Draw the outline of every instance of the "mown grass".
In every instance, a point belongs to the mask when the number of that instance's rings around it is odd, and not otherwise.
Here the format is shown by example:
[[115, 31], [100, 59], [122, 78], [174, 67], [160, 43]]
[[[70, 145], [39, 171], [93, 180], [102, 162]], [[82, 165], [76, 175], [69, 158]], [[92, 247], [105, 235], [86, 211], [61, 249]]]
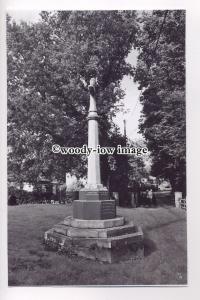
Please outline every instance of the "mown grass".
[[43, 242], [43, 238], [44, 232], [63, 219], [68, 215], [71, 215], [71, 207], [63, 205], [34, 205], [23, 205], [8, 208], [8, 239], [9, 285], [14, 286], [70, 285], [146, 285], [187, 284], [187, 253], [186, 230], [186, 218], [185, 211], [170, 206], [166, 206], [155, 208], [148, 208], [140, 207], [135, 209], [119, 208], [118, 215], [122, 215], [138, 224], [141, 224], [144, 232], [145, 256], [142, 261], [132, 262], [121, 262], [110, 264], [106, 264], [77, 257], [72, 257], [45, 250]]

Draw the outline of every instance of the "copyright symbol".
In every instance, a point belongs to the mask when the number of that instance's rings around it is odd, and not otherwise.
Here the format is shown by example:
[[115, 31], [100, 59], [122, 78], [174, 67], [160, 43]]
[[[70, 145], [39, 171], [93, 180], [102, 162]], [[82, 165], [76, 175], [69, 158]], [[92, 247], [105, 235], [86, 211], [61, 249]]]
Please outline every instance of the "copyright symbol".
[[52, 152], [55, 153], [59, 153], [60, 151], [60, 146], [57, 144], [56, 144], [52, 146]]

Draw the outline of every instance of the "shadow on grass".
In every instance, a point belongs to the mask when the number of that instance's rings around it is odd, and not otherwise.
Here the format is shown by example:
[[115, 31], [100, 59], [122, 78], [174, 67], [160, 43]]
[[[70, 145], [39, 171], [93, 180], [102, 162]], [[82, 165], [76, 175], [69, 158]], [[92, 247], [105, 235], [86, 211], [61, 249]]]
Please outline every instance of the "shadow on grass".
[[150, 254], [157, 250], [157, 247], [154, 241], [150, 239], [149, 238], [145, 233], [144, 235], [144, 241], [143, 239], [144, 245], [144, 256], [146, 257], [150, 255], [152, 255]]
[[158, 224], [154, 226], [145, 226], [145, 230], [148, 231], [150, 231], [156, 229], [160, 229], [160, 228], [168, 226], [172, 224], [181, 222], [185, 222], [185, 218], [179, 218], [181, 219], [173, 220], [169, 222]]

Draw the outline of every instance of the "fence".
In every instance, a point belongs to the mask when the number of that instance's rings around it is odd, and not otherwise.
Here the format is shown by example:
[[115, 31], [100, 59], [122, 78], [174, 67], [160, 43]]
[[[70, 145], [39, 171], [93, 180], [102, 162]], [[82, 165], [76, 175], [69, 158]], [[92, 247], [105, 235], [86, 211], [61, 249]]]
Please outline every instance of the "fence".
[[187, 199], [180, 199], [180, 208], [187, 210], [185, 209], [187, 209], [186, 200]]

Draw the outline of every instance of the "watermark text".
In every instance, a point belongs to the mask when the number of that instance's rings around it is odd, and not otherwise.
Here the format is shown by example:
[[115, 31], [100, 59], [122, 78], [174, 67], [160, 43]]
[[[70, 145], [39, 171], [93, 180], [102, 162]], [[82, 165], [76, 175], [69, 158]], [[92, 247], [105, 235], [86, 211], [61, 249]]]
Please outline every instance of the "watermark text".
[[55, 153], [59, 153], [63, 155], [86, 155], [88, 156], [92, 154], [107, 155], [112, 155], [115, 153], [121, 155], [131, 155], [140, 156], [144, 155], [148, 153], [148, 148], [144, 147], [135, 147], [123, 146], [119, 145], [115, 148], [116, 147], [102, 147], [99, 145], [95, 148], [89, 147], [86, 145], [81, 146], [83, 147], [63, 147], [55, 143], [52, 147], [52, 152]]

